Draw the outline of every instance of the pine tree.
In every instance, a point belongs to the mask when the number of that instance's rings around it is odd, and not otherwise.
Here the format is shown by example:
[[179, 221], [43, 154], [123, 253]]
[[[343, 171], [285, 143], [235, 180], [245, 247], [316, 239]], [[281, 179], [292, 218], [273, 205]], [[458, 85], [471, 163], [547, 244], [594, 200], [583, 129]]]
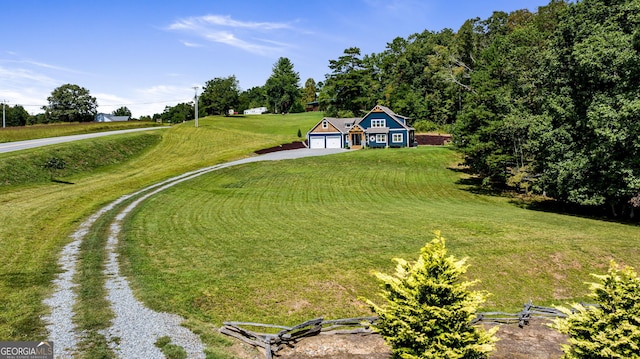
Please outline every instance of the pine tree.
[[563, 347], [565, 354], [564, 359], [603, 358], [640, 358], [640, 279], [631, 267], [625, 267], [619, 270], [616, 263], [612, 261], [607, 275], [592, 275], [600, 280], [600, 283], [590, 283], [592, 292], [590, 296], [595, 299], [599, 307], [586, 307], [580, 304], [573, 304], [572, 309], [566, 308], [559, 308], [569, 317], [557, 319], [552, 326], [561, 332], [570, 336], [569, 343]]
[[461, 281], [461, 276], [467, 271], [466, 258], [459, 260], [447, 255], [444, 238], [436, 231], [436, 238], [422, 248], [418, 260], [412, 263], [402, 259], [395, 259], [398, 264], [394, 275], [389, 275], [378, 272], [374, 273], [381, 282], [381, 296], [385, 301], [385, 305], [380, 306], [369, 300], [365, 301], [379, 317], [374, 329], [380, 333], [392, 347], [394, 358], [412, 359], [425, 358], [455, 359], [460, 358], [485, 358], [494, 348], [496, 327], [487, 332], [482, 328], [470, 324], [480, 304], [485, 300], [487, 293], [480, 291], [470, 291], [469, 287], [476, 285], [476, 281]]

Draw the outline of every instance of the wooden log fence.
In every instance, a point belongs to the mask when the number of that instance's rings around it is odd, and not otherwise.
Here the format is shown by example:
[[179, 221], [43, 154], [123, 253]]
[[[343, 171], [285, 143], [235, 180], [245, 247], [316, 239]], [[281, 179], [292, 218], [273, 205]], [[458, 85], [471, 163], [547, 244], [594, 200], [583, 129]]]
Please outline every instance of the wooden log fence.
[[[274, 354], [286, 346], [292, 347], [295, 343], [303, 338], [322, 334], [329, 335], [372, 334], [371, 326], [376, 323], [377, 317], [354, 318], [331, 320], [325, 320], [321, 318], [312, 319], [298, 325], [291, 327], [276, 325], [246, 322], [225, 322], [218, 332], [240, 340], [253, 346], [263, 348], [267, 359], [272, 359]], [[567, 315], [555, 308], [536, 306], [530, 302], [524, 304], [523, 310], [517, 313], [495, 312], [480, 312], [471, 322], [471, 326], [482, 323], [493, 324], [518, 324], [521, 328], [529, 324], [531, 319], [551, 320], [557, 318], [563, 318]], [[281, 329], [278, 333], [273, 334], [257, 332], [243, 328], [245, 327], [264, 328], [274, 330]], [[582, 303], [586, 307], [594, 307], [595, 305]]]
[[[360, 318], [353, 318], [333, 320], [325, 320], [321, 318], [312, 319], [298, 325], [291, 327], [276, 325], [246, 322], [224, 322], [222, 327], [219, 330], [220, 333], [233, 337], [253, 346], [263, 348], [267, 359], [272, 359], [274, 354], [286, 346], [292, 346], [299, 340], [305, 337], [313, 336], [321, 334], [326, 335], [369, 334], [373, 333], [370, 327], [375, 321], [377, 317], [364, 317]], [[255, 332], [244, 327], [265, 328], [274, 330], [281, 329], [278, 333], [274, 334]]]

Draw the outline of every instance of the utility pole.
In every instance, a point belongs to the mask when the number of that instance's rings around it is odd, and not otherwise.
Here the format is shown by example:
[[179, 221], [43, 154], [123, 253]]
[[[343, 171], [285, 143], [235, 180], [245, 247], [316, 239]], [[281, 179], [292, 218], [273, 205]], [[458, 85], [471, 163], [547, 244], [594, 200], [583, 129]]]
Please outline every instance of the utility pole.
[[6, 128], [5, 114], [5, 110], [6, 100], [3, 100], [2, 105], [3, 110], [2, 119], [2, 128]]
[[197, 91], [199, 87], [198, 86], [194, 86], [193, 88], [195, 91], [195, 127], [198, 128], [198, 95]]

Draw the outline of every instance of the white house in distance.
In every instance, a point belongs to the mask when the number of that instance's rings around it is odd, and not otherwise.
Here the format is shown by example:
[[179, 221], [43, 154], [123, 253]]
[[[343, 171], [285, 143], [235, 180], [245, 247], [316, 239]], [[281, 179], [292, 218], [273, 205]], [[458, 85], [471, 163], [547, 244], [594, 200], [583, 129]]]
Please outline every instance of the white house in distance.
[[264, 113], [268, 111], [266, 107], [259, 107], [257, 108], [253, 108], [245, 110], [244, 111], [244, 115], [259, 115]]
[[111, 114], [99, 113], [95, 115], [94, 122], [124, 122], [129, 120], [131, 116], [116, 116]]

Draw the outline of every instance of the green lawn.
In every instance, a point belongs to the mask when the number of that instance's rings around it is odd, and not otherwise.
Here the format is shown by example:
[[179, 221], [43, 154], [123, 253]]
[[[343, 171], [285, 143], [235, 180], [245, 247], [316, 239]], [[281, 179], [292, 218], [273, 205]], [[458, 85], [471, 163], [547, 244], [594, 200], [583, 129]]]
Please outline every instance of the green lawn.
[[[182, 314], [210, 343], [220, 341], [211, 335], [223, 320], [244, 320], [290, 324], [316, 316], [335, 318], [370, 313], [359, 297], [375, 298], [377, 284], [370, 270], [392, 271], [392, 257], [416, 258], [419, 248], [432, 238], [432, 231], [441, 230], [453, 255], [470, 257], [469, 277], [483, 280], [480, 287], [495, 293], [485, 309], [515, 310], [530, 299], [542, 305], [583, 298], [590, 272], [604, 273], [610, 259], [638, 267], [640, 260], [637, 245], [640, 235], [635, 226], [522, 209], [510, 199], [478, 194], [467, 184], [466, 175], [455, 168], [460, 157], [450, 148], [420, 148], [416, 149], [354, 151], [333, 156], [277, 162], [253, 163], [214, 172], [174, 187], [150, 199], [128, 220], [122, 247], [125, 270], [131, 274], [135, 292], [152, 307]], [[251, 155], [255, 150], [297, 140], [297, 131], [304, 133], [322, 117], [322, 113], [201, 118], [198, 130], [191, 121], [161, 132], [162, 138], [123, 156], [114, 163], [99, 163], [62, 174], [58, 182], [40, 181], [16, 183], [0, 188], [0, 338], [4, 340], [35, 340], [47, 338], [40, 317], [47, 309], [41, 301], [49, 295], [57, 269], [57, 255], [79, 223], [99, 208], [125, 194], [187, 171]], [[79, 152], [96, 156], [96, 149], [121, 152], [121, 145], [138, 137], [114, 137], [112, 141], [104, 138], [0, 156], [0, 167], [32, 153], [43, 157], [67, 153], [71, 162], [81, 161]], [[88, 242], [82, 256], [94, 258], [96, 249]], [[101, 264], [86, 262], [85, 275]], [[90, 325], [105, 325], [91, 321], [98, 318], [78, 318]]]
[[[16, 171], [15, 177], [8, 179], [9, 185], [0, 186], [0, 307], [0, 340], [36, 340], [46, 338], [44, 324], [39, 318], [48, 310], [41, 302], [52, 290], [52, 282], [57, 272], [57, 257], [62, 247], [71, 240], [69, 236], [84, 219], [102, 206], [119, 197], [164, 179], [195, 169], [248, 156], [255, 150], [296, 140], [297, 128], [307, 129], [320, 120], [321, 112], [295, 115], [266, 115], [258, 116], [262, 126], [272, 129], [257, 131], [248, 125], [225, 131], [225, 123], [233, 127], [244, 118], [211, 117], [200, 119], [200, 127], [195, 129], [192, 121], [153, 134], [162, 135], [161, 142], [144, 150], [128, 154], [115, 163], [106, 163], [77, 171], [55, 178], [61, 182], [42, 181], [37, 178], [40, 165], [38, 161], [20, 164], [25, 169]], [[33, 157], [47, 158], [51, 156], [70, 155], [67, 165], [75, 167], [82, 158], [79, 153], [94, 157], [112, 155], [112, 151], [120, 152], [121, 148], [111, 144], [126, 143], [127, 138], [140, 138], [141, 134], [118, 135], [24, 151], [13, 152], [0, 156], [0, 167], [14, 171], [23, 156], [26, 162]], [[13, 179], [21, 176], [30, 179], [18, 184]], [[53, 128], [52, 135], [58, 132]]]
[[484, 309], [519, 310], [529, 299], [540, 305], [560, 304], [572, 299], [584, 299], [588, 289], [582, 282], [590, 280], [589, 273], [605, 273], [610, 259], [638, 267], [640, 263], [638, 227], [570, 216], [522, 209], [507, 198], [476, 194], [464, 180], [467, 176], [455, 169], [459, 156], [450, 148], [415, 148], [411, 149], [365, 150], [330, 156], [278, 162], [248, 164], [215, 172], [177, 186], [146, 201], [127, 223], [123, 252], [140, 296], [155, 309], [177, 312], [195, 320], [218, 324], [226, 320], [295, 324], [314, 317], [338, 318], [371, 314], [359, 297], [376, 298], [377, 286], [371, 270], [393, 271], [392, 257], [414, 259], [435, 230], [441, 231], [452, 254], [458, 257], [470, 256], [468, 277], [481, 280], [480, 288], [494, 293]]
[[128, 121], [126, 122], [108, 122], [98, 123], [94, 122], [84, 123], [64, 123], [41, 125], [37, 125], [18, 127], [8, 127], [0, 130], [0, 143], [4, 142], [21, 141], [41, 138], [62, 136], [82, 134], [109, 131], [146, 127], [158, 126], [161, 125], [153, 122], [135, 121]]

